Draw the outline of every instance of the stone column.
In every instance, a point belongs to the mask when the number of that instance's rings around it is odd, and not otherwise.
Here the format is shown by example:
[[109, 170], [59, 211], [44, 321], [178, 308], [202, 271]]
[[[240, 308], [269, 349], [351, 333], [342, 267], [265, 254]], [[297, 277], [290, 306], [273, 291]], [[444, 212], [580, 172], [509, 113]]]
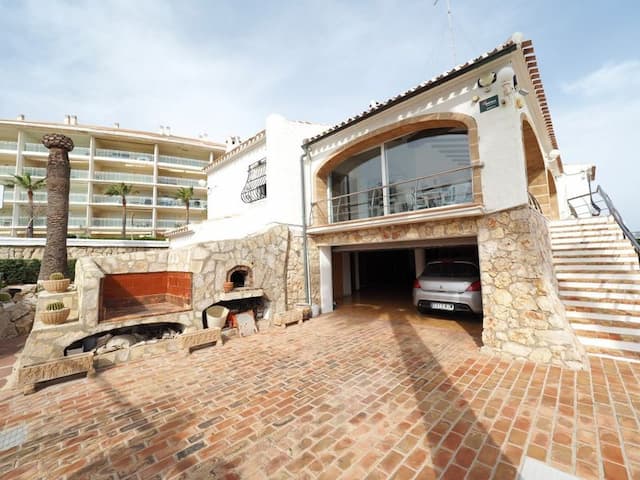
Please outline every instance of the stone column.
[[558, 295], [558, 288], [552, 261], [552, 252], [546, 218], [527, 206], [484, 216], [478, 223], [478, 245], [481, 273], [484, 320], [483, 336], [484, 350], [491, 352], [502, 353], [543, 363], [551, 363], [576, 369], [585, 368], [587, 364], [585, 352], [566, 318], [564, 307]]
[[49, 153], [47, 165], [47, 229], [46, 242], [39, 276], [41, 280], [48, 279], [49, 275], [55, 272], [67, 273], [67, 245], [66, 241], [68, 225], [70, 178], [70, 166], [68, 154], [74, 147], [73, 140], [61, 134], [45, 134], [42, 139], [43, 145], [49, 149]]

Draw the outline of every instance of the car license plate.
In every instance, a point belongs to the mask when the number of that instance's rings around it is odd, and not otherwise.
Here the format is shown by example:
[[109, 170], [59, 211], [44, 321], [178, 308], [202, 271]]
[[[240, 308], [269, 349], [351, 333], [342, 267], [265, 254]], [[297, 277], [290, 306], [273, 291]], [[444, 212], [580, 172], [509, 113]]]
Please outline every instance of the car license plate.
[[454, 306], [453, 304], [432, 302], [431, 304], [431, 308], [433, 309], [442, 310], [452, 311], [454, 310]]

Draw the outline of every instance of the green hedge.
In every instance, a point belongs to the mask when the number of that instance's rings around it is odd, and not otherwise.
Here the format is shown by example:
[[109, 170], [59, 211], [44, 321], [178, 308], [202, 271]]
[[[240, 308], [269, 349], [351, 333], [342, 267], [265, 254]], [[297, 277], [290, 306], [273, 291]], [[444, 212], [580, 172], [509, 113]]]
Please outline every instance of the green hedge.
[[[0, 273], [2, 273], [2, 281], [7, 284], [21, 284], [36, 283], [40, 269], [41, 263], [40, 259], [33, 259], [29, 260], [23, 259], [0, 259]], [[76, 259], [68, 260], [68, 273], [73, 282], [75, 273], [75, 267]]]

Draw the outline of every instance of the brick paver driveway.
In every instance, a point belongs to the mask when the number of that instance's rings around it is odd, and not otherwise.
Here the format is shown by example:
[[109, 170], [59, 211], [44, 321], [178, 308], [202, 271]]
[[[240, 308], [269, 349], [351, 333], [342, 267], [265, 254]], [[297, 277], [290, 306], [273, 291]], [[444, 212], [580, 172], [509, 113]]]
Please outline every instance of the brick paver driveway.
[[586, 478], [640, 478], [640, 437], [638, 426], [640, 368], [636, 365], [593, 359], [591, 373], [578, 373], [516, 361], [506, 361], [480, 354], [475, 337], [453, 323], [418, 320], [412, 313], [356, 305], [287, 329], [233, 340], [222, 347], [202, 350], [187, 358], [175, 353], [104, 370], [93, 379], [80, 379], [49, 386], [26, 398], [16, 391], [0, 393], [0, 431], [23, 425], [27, 427], [26, 442], [0, 453], [0, 478], [100, 479], [123, 478], [247, 479], [280, 478], [446, 478], [459, 479], [514, 478], [525, 454]]

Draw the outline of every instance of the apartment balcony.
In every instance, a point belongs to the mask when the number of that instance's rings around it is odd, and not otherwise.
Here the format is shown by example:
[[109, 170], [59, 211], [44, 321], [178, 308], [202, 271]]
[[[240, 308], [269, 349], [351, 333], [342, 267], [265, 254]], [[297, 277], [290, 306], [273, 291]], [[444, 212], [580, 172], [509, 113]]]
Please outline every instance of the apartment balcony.
[[[93, 218], [91, 223], [92, 227], [105, 227], [116, 228], [120, 229], [122, 226], [122, 218]], [[152, 219], [134, 219], [133, 220], [127, 219], [126, 222], [126, 228], [152, 228]]]
[[153, 163], [154, 159], [154, 155], [149, 153], [136, 152], [110, 149], [97, 148], [95, 152], [95, 157], [103, 159], [113, 159], [118, 160], [133, 161], [148, 162]]
[[[44, 153], [48, 154], [48, 149], [43, 145], [39, 143], [30, 143], [28, 142], [24, 144], [23, 152], [38, 153]], [[75, 146], [73, 150], [68, 155], [75, 156], [84, 156], [88, 157], [90, 154], [90, 148], [86, 147]]]
[[166, 155], [159, 155], [158, 159], [159, 163], [174, 165], [190, 166], [191, 167], [203, 168], [208, 165], [208, 161], [196, 159], [181, 157]]
[[198, 179], [183, 178], [179, 177], [158, 176], [158, 184], [169, 185], [174, 185], [180, 187], [189, 187], [191, 186], [199, 188], [205, 188], [200, 186], [200, 180]]
[[[73, 204], [77, 203], [82, 204], [86, 204], [88, 199], [88, 195], [80, 193], [73, 193], [73, 192], [69, 194], [69, 202]], [[47, 192], [35, 191], [37, 192], [33, 192], [33, 198], [34, 202], [43, 203], [47, 201]], [[28, 193], [25, 191], [20, 191], [18, 201], [28, 201]]]
[[0, 175], [6, 176], [10, 176], [14, 175], [16, 170], [15, 166], [0, 166]]
[[[184, 207], [184, 203], [180, 200], [170, 197], [158, 197], [157, 202], [157, 206], [170, 207]], [[200, 200], [194, 199], [190, 201], [190, 208], [199, 209], [206, 209], [208, 203], [204, 200]]]
[[[29, 173], [33, 177], [46, 177], [46, 168], [42, 167], [23, 167], [23, 173]], [[70, 176], [71, 179], [85, 179], [83, 180], [89, 179], [88, 170], [83, 170], [71, 169]]]
[[[92, 202], [95, 203], [115, 205], [121, 206], [121, 196], [114, 196], [99, 194], [94, 194], [92, 197]], [[153, 198], [146, 196], [126, 196], [127, 205], [142, 205], [153, 206]]]
[[[78, 217], [70, 216], [68, 222], [68, 227], [79, 228], [84, 228], [86, 225], [86, 217]], [[46, 216], [39, 216], [34, 218], [34, 227], [46, 227]], [[21, 216], [18, 223], [17, 228], [25, 228], [29, 221], [29, 217]]]
[[4, 150], [14, 152], [17, 150], [17, 142], [13, 141], [9, 141], [1, 140], [0, 143], [0, 150]]
[[186, 221], [184, 219], [180, 220], [176, 219], [158, 219], [157, 222], [157, 228], [166, 229], [170, 229], [179, 227], [183, 225], [185, 225]]
[[115, 172], [95, 171], [94, 176], [95, 180], [130, 183], [134, 183], [153, 184], [153, 175], [138, 174], [120, 173]]

